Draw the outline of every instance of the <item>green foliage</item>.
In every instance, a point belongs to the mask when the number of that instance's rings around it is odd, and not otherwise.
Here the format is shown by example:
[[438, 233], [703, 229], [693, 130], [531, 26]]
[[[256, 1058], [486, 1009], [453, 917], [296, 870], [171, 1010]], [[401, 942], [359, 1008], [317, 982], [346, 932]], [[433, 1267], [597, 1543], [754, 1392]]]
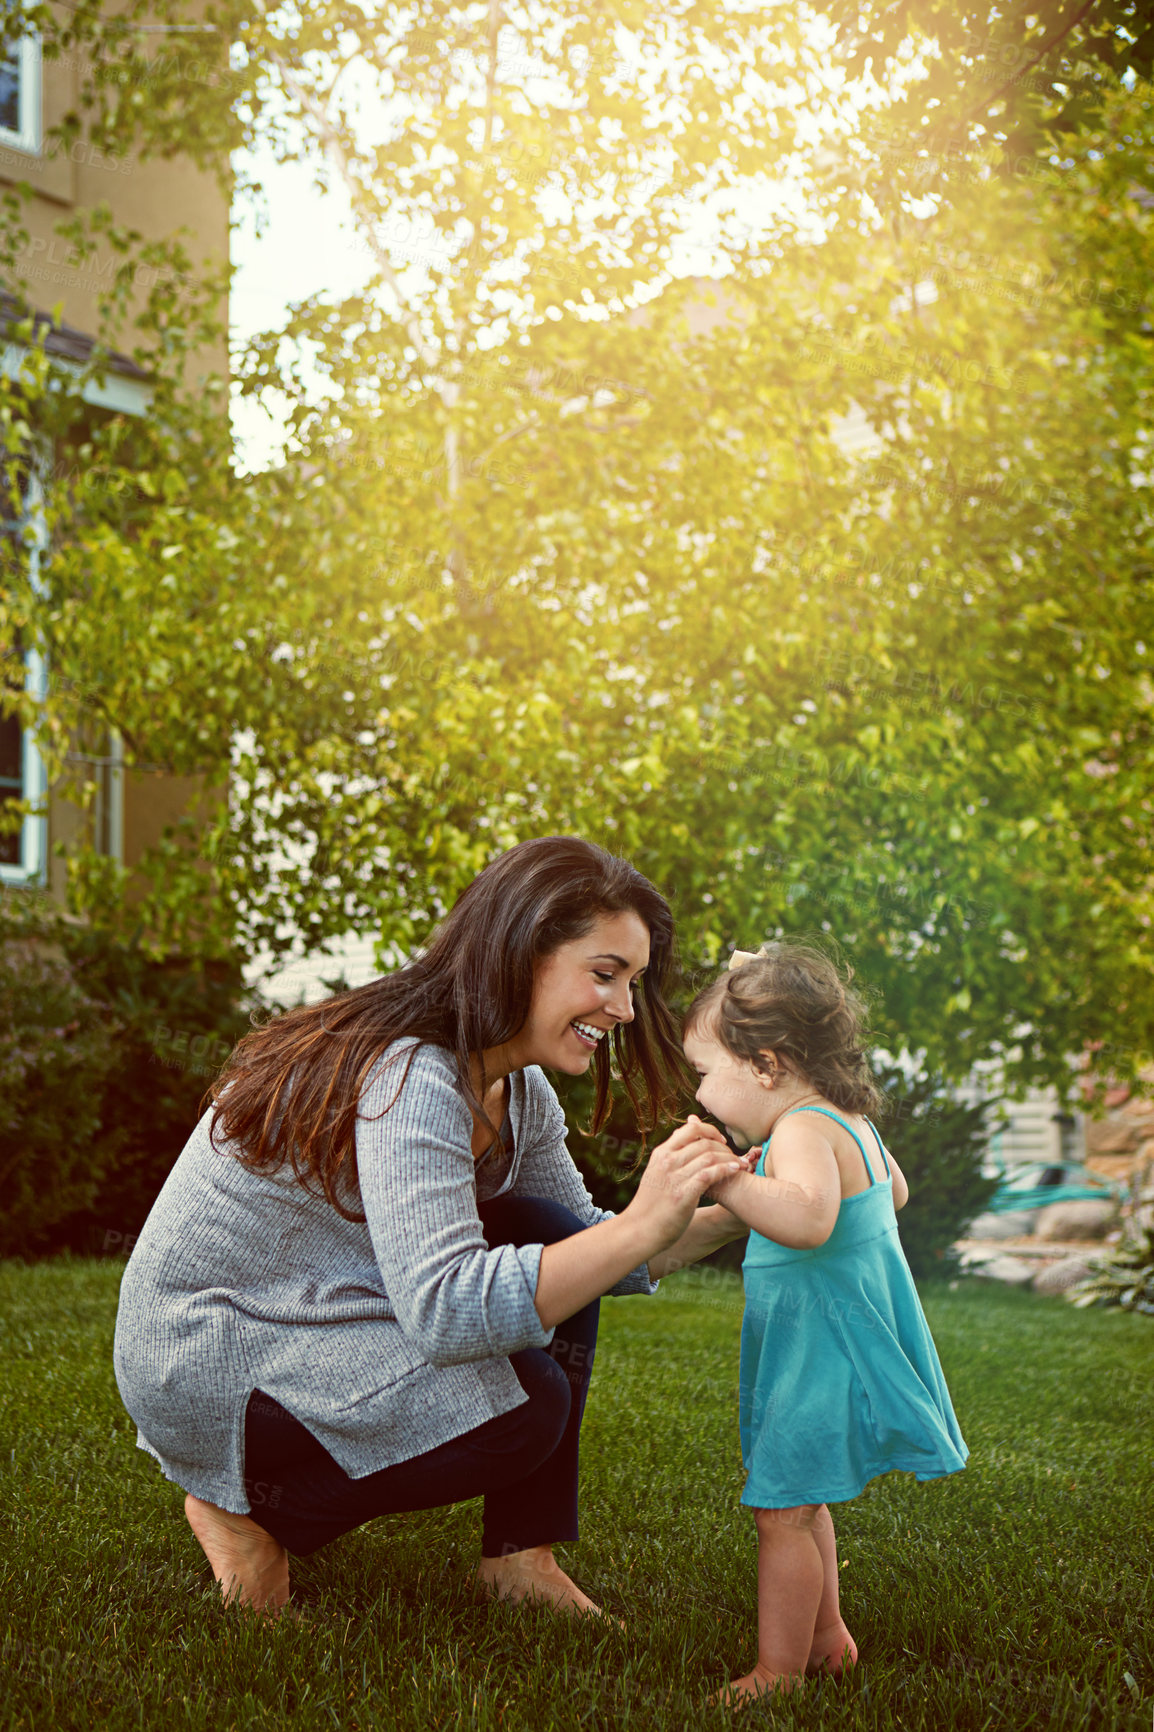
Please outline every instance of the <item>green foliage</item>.
[[5, 1254], [127, 1249], [199, 1116], [207, 1085], [247, 1027], [249, 1002], [237, 963], [173, 957], [157, 964], [136, 945], [120, 944], [103, 931], [64, 917], [46, 898], [17, 891], [0, 899], [0, 1017], [0, 1075], [4, 1102], [0, 1144], [0, 1174], [5, 1188], [2, 1241]]
[[[54, 771], [86, 715], [120, 729], [129, 762], [198, 773], [229, 796], [148, 860], [142, 941], [154, 950], [316, 946], [349, 930], [379, 935], [382, 963], [400, 958], [492, 854], [525, 836], [559, 830], [588, 834], [629, 855], [672, 897], [691, 966], [782, 932], [829, 931], [882, 1000], [878, 1038], [952, 1078], [995, 1056], [1012, 1084], [1071, 1084], [1070, 1053], [1105, 1047], [1124, 1080], [1154, 1051], [1150, 809], [1154, 530], [1148, 500], [1154, 110], [1147, 85], [1124, 88], [1113, 60], [1142, 71], [1150, 43], [1107, 40], [1100, 20], [990, 8], [828, 8], [832, 45], [792, 13], [636, 6], [627, 17], [546, 5], [515, 24], [498, 5], [483, 24], [441, 0], [349, 16], [334, 0], [313, 0], [300, 14], [221, 12], [237, 43], [232, 94], [168, 74], [159, 104], [111, 100], [131, 43], [118, 20], [44, 10], [45, 42], [79, 32], [101, 68], [75, 122], [151, 151], [246, 143], [319, 165], [347, 201], [368, 274], [363, 293], [310, 300], [236, 356], [237, 390], [288, 404], [287, 464], [266, 476], [232, 473], [220, 420], [169, 383], [147, 425], [94, 427], [76, 488], [49, 509], [51, 551], [38, 584], [6, 572], [0, 625], [41, 650], [58, 677], [47, 696], [5, 694], [39, 729]], [[1010, 130], [994, 123], [990, 53], [1051, 38], [1102, 73], [1091, 102], [1065, 107], [1060, 151], [1045, 133], [1055, 102], [1015, 86]], [[57, 398], [32, 359], [0, 401], [10, 453], [26, 451]], [[115, 925], [124, 891], [80, 843], [68, 861], [74, 906]], [[884, 131], [930, 120], [959, 129], [948, 163], [927, 179]], [[875, 90], [864, 114], [837, 75], [870, 59], [910, 70], [907, 94]], [[686, 233], [716, 210], [716, 291], [684, 275]], [[388, 102], [389, 144], [358, 128], [337, 77]], [[194, 334], [155, 308], [150, 329], [165, 380], [164, 345]], [[854, 453], [837, 437], [848, 416], [864, 436]], [[1013, 156], [1029, 123], [1028, 174]], [[764, 196], [779, 175], [799, 197]]]
[[40, 1239], [63, 1216], [92, 1205], [105, 1171], [95, 1149], [100, 1123], [100, 1085], [114, 1057], [116, 1028], [103, 1007], [90, 997], [59, 940], [59, 922], [49, 911], [13, 908], [19, 899], [6, 894], [0, 901], [0, 1196], [0, 1250], [9, 1255]]
[[983, 1177], [981, 1170], [989, 1142], [989, 1103], [970, 1105], [952, 1099], [941, 1078], [921, 1076], [910, 1079], [897, 1067], [879, 1067], [874, 1073], [887, 1098], [888, 1114], [880, 1127], [886, 1147], [892, 1150], [909, 1184], [909, 1199], [897, 1216], [901, 1243], [913, 1274], [920, 1280], [956, 1275], [960, 1265], [952, 1247], [972, 1220], [987, 1207], [998, 1187], [998, 1179]]
[[1066, 1297], [1079, 1308], [1090, 1306], [1118, 1307], [1154, 1317], [1154, 1224], [1135, 1220], [1129, 1223], [1121, 1241], [1109, 1250], [1088, 1260], [1089, 1275], [1066, 1290]]
[[[942, 166], [932, 177], [947, 190], [966, 173], [965, 146], [980, 125], [982, 140], [1005, 141], [1014, 161], [1041, 151], [1055, 138], [1064, 143], [1092, 125], [1100, 113], [1104, 93], [1123, 75], [1149, 82], [1154, 66], [1154, 37], [1146, 10], [1134, 0], [1099, 0], [1092, 5], [1066, 0], [1039, 8], [1032, 0], [1016, 0], [994, 7], [985, 0], [959, 4], [952, 0], [921, 0], [916, 10], [885, 5], [883, 0], [827, 0], [817, 8], [834, 28], [837, 58], [852, 72], [868, 67], [883, 87], [901, 70], [907, 87], [891, 108], [892, 122], [906, 141], [905, 156], [889, 162], [890, 197], [894, 202], [914, 184], [924, 196], [926, 173], [914, 180], [915, 150], [942, 152]], [[921, 64], [911, 78], [910, 62], [920, 49]]]
[[638, 1180], [638, 1164], [646, 1147], [651, 1149], [671, 1127], [662, 1127], [643, 1144], [628, 1100], [619, 1089], [615, 1090], [610, 1118], [595, 1137], [590, 1131], [594, 1094], [591, 1081], [586, 1077], [566, 1077], [559, 1074], [550, 1077], [566, 1112], [569, 1150], [597, 1206], [619, 1213], [632, 1199]]

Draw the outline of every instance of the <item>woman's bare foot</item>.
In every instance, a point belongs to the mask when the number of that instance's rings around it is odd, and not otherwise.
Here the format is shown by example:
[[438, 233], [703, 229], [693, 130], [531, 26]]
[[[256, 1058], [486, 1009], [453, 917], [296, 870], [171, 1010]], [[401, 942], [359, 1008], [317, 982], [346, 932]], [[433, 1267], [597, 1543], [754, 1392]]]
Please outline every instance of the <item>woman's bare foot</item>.
[[250, 1517], [229, 1512], [189, 1493], [185, 1500], [185, 1515], [219, 1582], [224, 1602], [250, 1606], [261, 1613], [276, 1615], [289, 1604], [289, 1568], [287, 1551]]
[[804, 1681], [795, 1674], [774, 1674], [758, 1665], [748, 1674], [731, 1682], [709, 1698], [709, 1704], [731, 1707], [737, 1707], [763, 1696], [788, 1692], [799, 1686]]
[[543, 1601], [558, 1610], [580, 1614], [588, 1613], [607, 1618], [624, 1628], [622, 1620], [614, 1618], [584, 1594], [558, 1564], [549, 1544], [528, 1549], [501, 1557], [481, 1558], [475, 1580], [482, 1591], [491, 1597], [514, 1601], [531, 1600]]
[[806, 1670], [811, 1673], [825, 1671], [836, 1677], [840, 1677], [844, 1669], [855, 1664], [858, 1658], [858, 1649], [844, 1622], [839, 1620], [815, 1632]]

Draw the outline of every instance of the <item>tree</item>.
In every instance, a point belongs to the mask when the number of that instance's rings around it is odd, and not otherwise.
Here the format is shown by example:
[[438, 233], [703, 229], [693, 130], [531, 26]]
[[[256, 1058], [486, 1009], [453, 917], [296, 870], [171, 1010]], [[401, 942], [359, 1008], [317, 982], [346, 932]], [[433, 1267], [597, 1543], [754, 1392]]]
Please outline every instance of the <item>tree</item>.
[[916, 9], [845, 0], [828, 0], [821, 10], [832, 26], [840, 59], [850, 73], [870, 70], [876, 83], [889, 89], [896, 78], [904, 87], [890, 115], [907, 138], [964, 158], [976, 132], [1002, 136], [1013, 156], [1031, 158], [1048, 151], [1053, 134], [1074, 139], [1098, 125], [1104, 94], [1127, 77], [1148, 81], [1154, 68], [1154, 33], [1147, 10], [1133, 0], [1015, 0], [1000, 6], [929, 0]]
[[[287, 34], [278, 15], [233, 14], [239, 50], [228, 124], [306, 157], [346, 196], [373, 274], [362, 295], [300, 306], [237, 359], [241, 391], [280, 391], [290, 404], [288, 462], [267, 476], [229, 476], [218, 443], [173, 413], [146, 436], [170, 454], [138, 520], [89, 492], [60, 509], [45, 596], [22, 595], [24, 629], [52, 639], [58, 664], [85, 667], [139, 753], [233, 769], [233, 799], [190, 862], [155, 902], [158, 933], [212, 908], [218, 932], [279, 951], [355, 929], [380, 933], [383, 961], [405, 953], [491, 853], [530, 833], [579, 830], [629, 854], [674, 896], [688, 963], [702, 965], [777, 931], [831, 927], [884, 1001], [879, 1033], [951, 1075], [1000, 1052], [1013, 1082], [1068, 1081], [1067, 1057], [1089, 1041], [1110, 1042], [1122, 1074], [1154, 1045], [1149, 965], [1149, 519], [1142, 481], [1149, 394], [1149, 98], [1113, 81], [1061, 157], [1043, 140], [1030, 175], [1002, 176], [981, 144], [967, 181], [955, 159], [928, 192], [849, 131], [853, 104], [817, 35], [712, 6], [631, 14], [632, 36], [600, 15], [541, 8], [518, 39], [495, 0], [477, 36], [470, 15], [429, 4], [405, 19], [310, 7]], [[717, 204], [719, 289], [676, 273], [686, 215]], [[772, 172], [811, 188], [811, 204], [738, 218], [748, 185]], [[832, 92], [824, 141], [802, 148], [806, 86]], [[863, 414], [874, 445], [854, 459], [835, 434], [848, 413]], [[115, 897], [89, 863], [83, 894], [111, 919]], [[385, 143], [369, 139], [369, 92], [380, 92]], [[212, 693], [202, 723], [186, 726], [191, 697]], [[214, 97], [203, 137], [228, 132]], [[144, 621], [146, 655], [122, 655]], [[182, 581], [161, 589], [166, 553]], [[537, 81], [510, 54], [548, 66]]]

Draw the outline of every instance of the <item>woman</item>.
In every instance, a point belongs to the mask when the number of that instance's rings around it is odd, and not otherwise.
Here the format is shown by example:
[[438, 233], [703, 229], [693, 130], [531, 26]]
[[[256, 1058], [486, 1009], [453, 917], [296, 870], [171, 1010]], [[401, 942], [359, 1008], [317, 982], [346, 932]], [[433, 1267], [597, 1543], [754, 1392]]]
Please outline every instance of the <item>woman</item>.
[[680, 1049], [663, 995], [674, 935], [667, 902], [632, 866], [579, 839], [525, 841], [493, 862], [467, 887], [423, 954], [395, 973], [270, 1022], [242, 1040], [142, 1229], [123, 1279], [114, 1348], [117, 1381], [143, 1447], [187, 1493], [184, 1510], [225, 1597], [273, 1613], [289, 1602], [289, 1552], [303, 1556], [376, 1516], [485, 1497], [479, 1586], [508, 1599], [536, 1597], [569, 1611], [599, 1611], [555, 1562], [552, 1545], [577, 1538], [578, 1438], [596, 1339], [599, 1296], [654, 1291], [654, 1280], [745, 1231], [724, 1208], [696, 1208], [709, 1186], [739, 1167], [718, 1131], [692, 1117], [653, 1152], [632, 1203], [618, 1216], [595, 1208], [566, 1149], [562, 1108], [538, 1066], [576, 1076], [596, 1066], [595, 1129], [609, 1111], [610, 1050], [644, 1129], [667, 1104]]

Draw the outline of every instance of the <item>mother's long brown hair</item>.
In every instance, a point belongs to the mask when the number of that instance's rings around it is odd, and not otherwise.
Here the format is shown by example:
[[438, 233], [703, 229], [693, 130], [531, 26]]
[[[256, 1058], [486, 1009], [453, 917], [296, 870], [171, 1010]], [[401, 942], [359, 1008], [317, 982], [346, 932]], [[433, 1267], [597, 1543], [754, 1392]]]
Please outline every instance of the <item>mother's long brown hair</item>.
[[317, 1180], [327, 1201], [347, 1220], [365, 1218], [339, 1201], [339, 1192], [356, 1184], [355, 1132], [360, 1094], [373, 1067], [390, 1043], [407, 1035], [449, 1050], [456, 1060], [458, 1086], [467, 1105], [494, 1130], [472, 1079], [470, 1059], [515, 1037], [528, 1017], [537, 965], [560, 946], [586, 934], [600, 915], [633, 911], [650, 930], [650, 960], [637, 988], [634, 1022], [618, 1026], [596, 1049], [593, 1130], [600, 1128], [610, 1111], [610, 1038], [614, 1062], [644, 1132], [674, 1103], [673, 1079], [682, 1073], [681, 1041], [663, 994], [673, 958], [673, 920], [668, 904], [652, 884], [627, 862], [578, 837], [549, 837], [522, 842], [490, 863], [465, 889], [422, 953], [397, 971], [316, 1004], [287, 1012], [245, 1035], [210, 1092], [214, 1103], [212, 1128], [235, 1145], [237, 1158], [253, 1170], [268, 1170], [289, 1162], [302, 1185]]

